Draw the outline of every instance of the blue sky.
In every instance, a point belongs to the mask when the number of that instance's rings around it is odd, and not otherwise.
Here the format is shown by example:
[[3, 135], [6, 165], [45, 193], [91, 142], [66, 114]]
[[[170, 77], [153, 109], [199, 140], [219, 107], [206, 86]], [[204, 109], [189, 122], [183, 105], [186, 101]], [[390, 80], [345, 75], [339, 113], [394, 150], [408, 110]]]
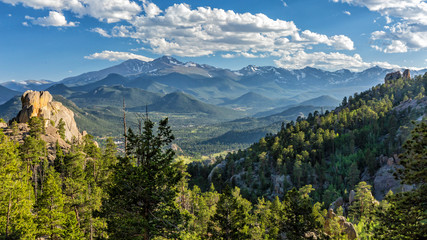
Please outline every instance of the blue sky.
[[392, 68], [402, 67], [423, 68], [427, 67], [427, 2], [420, 0], [284, 0], [247, 0], [243, 1], [215, 0], [174, 1], [169, 0], [0, 0], [0, 81], [36, 79], [60, 80], [66, 77], [111, 66], [130, 58], [136, 58], [148, 61], [166, 54], [184, 61], [192, 61], [232, 69], [239, 69], [249, 64], [262, 66], [269, 65], [291, 69], [303, 68], [309, 66], [329, 70], [346, 68], [357, 72], [376, 65]]

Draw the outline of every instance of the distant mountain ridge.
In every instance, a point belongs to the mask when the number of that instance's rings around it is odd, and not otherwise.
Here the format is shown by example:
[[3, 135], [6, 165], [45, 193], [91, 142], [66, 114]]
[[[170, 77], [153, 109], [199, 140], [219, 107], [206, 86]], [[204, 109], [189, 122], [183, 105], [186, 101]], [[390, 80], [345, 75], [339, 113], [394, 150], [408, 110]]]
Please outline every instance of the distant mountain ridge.
[[0, 83], [0, 85], [12, 90], [23, 93], [24, 92], [28, 90], [34, 90], [39, 91], [44, 90], [49, 87], [58, 83], [48, 80], [26, 80], [24, 81], [11, 81]]
[[19, 92], [12, 90], [8, 88], [4, 87], [0, 85], [0, 104], [2, 104], [7, 101], [14, 97], [15, 96], [20, 94]]
[[[320, 91], [317, 95], [333, 95], [339, 99], [356, 91], [361, 91], [383, 82], [385, 74], [395, 69], [387, 69], [376, 66], [357, 73], [346, 69], [337, 70], [332, 72], [310, 67], [299, 69], [291, 70], [270, 66], [261, 66], [249, 65], [239, 70], [234, 71], [227, 69], [219, 68], [205, 64], [200, 64], [192, 62], [182, 62], [172, 57], [164, 56], [149, 62], [134, 59], [130, 59], [119, 64], [102, 70], [85, 73], [77, 76], [64, 79], [60, 82], [70, 87], [89, 85], [106, 78], [111, 74], [118, 74], [128, 79], [128, 87], [137, 87], [147, 90], [147, 86], [152, 85], [151, 90], [159, 91], [163, 88], [171, 87], [165, 94], [178, 90], [183, 91], [193, 95], [200, 99], [216, 99], [224, 97], [232, 99], [252, 91], [270, 98], [280, 98], [292, 96], [308, 90]], [[219, 83], [223, 89], [227, 86], [232, 89], [231, 93], [221, 94], [222, 90], [218, 88]], [[412, 75], [423, 74], [427, 69], [417, 71], [412, 71]], [[334, 94], [329, 90], [339, 88], [350, 88], [352, 89], [341, 89]], [[216, 87], [215, 91], [206, 88]], [[322, 94], [322, 90], [329, 91]], [[306, 100], [316, 96], [309, 96]], [[97, 87], [102, 86], [98, 83]]]

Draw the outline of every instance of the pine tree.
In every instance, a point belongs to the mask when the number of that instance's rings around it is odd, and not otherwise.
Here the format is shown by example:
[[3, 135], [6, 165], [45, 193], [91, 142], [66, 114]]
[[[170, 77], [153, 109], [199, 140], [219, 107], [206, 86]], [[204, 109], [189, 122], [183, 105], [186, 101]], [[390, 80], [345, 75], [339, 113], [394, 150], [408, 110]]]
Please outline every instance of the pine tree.
[[295, 188], [289, 191], [285, 194], [284, 199], [282, 203], [283, 207], [283, 213], [281, 225], [281, 232], [285, 233], [288, 239], [306, 239], [306, 234], [310, 232], [316, 233], [320, 232], [320, 223], [317, 221], [316, 216], [313, 211], [312, 201], [308, 194], [314, 189], [309, 185], [301, 188], [300, 191], [296, 190]]
[[174, 162], [174, 153], [172, 149], [167, 148], [174, 138], [168, 125], [168, 119], [160, 120], [157, 133], [153, 133], [154, 124], [151, 120], [146, 119], [140, 134], [135, 134], [130, 128], [128, 132], [128, 139], [127, 156], [119, 161], [115, 169], [111, 186], [107, 190], [109, 198], [104, 200], [100, 214], [107, 219], [109, 237], [119, 239], [141, 239], [148, 240], [160, 235], [166, 238], [174, 238], [179, 236], [179, 232], [182, 228], [180, 224], [185, 222], [175, 200], [178, 193], [177, 185], [182, 181], [183, 175], [178, 163]]
[[367, 184], [367, 183], [363, 181], [356, 185], [355, 190], [355, 197], [354, 201], [350, 207], [349, 214], [349, 218], [353, 220], [353, 222], [358, 223], [361, 218], [369, 219], [373, 217], [372, 216], [378, 204], [374, 197], [372, 195], [371, 190], [371, 186]]
[[37, 200], [36, 209], [37, 215], [36, 221], [38, 230], [38, 236], [48, 236], [51, 240], [57, 239], [61, 239], [64, 232], [64, 228], [66, 220], [66, 215], [64, 212], [64, 198], [61, 187], [62, 183], [58, 173], [52, 168], [54, 167], [49, 167], [47, 171], [46, 178], [44, 182], [44, 189], [42, 193]]
[[57, 129], [57, 131], [60, 136], [64, 141], [65, 139], [65, 134], [66, 130], [65, 127], [65, 123], [62, 118], [61, 118], [58, 123], [57, 126], [58, 131]]
[[238, 201], [238, 198], [234, 196], [231, 188], [227, 184], [223, 191], [217, 204], [217, 208], [215, 214], [211, 217], [208, 229], [210, 239], [247, 239], [250, 237], [249, 233], [249, 217], [248, 212], [251, 210], [246, 208], [242, 203]]
[[28, 123], [29, 128], [30, 128], [29, 132], [30, 136], [37, 138], [39, 138], [41, 134], [44, 134], [45, 132], [44, 119], [36, 117], [31, 117]]
[[37, 200], [38, 196], [38, 193], [41, 187], [39, 185], [40, 178], [43, 174], [44, 176], [43, 167], [47, 166], [46, 159], [47, 151], [46, 147], [46, 143], [41, 139], [41, 134], [45, 132], [44, 125], [44, 121], [36, 117], [32, 117], [28, 123], [30, 128], [29, 133], [31, 134], [24, 139], [24, 143], [21, 147], [20, 151], [22, 160], [27, 164], [27, 172], [32, 174], [32, 180], [34, 191], [34, 195]]
[[29, 176], [26, 171], [25, 166], [19, 158], [18, 153], [18, 146], [4, 135], [0, 128], [0, 239], [34, 239], [35, 235], [35, 231], [34, 216], [32, 212], [32, 208], [34, 203], [34, 199], [31, 188], [32, 188], [29, 180]]

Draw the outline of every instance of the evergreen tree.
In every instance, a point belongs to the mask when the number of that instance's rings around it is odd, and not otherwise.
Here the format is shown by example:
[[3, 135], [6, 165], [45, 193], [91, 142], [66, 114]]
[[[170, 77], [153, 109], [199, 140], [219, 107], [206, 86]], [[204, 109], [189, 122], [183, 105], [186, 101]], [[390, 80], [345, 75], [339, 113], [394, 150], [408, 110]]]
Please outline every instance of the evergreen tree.
[[227, 184], [223, 191], [217, 204], [217, 208], [215, 214], [211, 217], [208, 229], [209, 233], [208, 237], [211, 239], [247, 239], [250, 237], [249, 232], [249, 217], [248, 212], [251, 210], [246, 208], [241, 202], [239, 202], [237, 197], [233, 195], [232, 189]]
[[355, 190], [355, 195], [354, 202], [351, 204], [349, 212], [349, 218], [353, 220], [353, 222], [358, 223], [361, 218], [369, 219], [373, 217], [372, 216], [378, 203], [372, 195], [371, 190], [371, 186], [367, 184], [367, 183], [363, 181], [356, 185]]
[[318, 233], [320, 232], [321, 224], [317, 221], [317, 217], [314, 212], [313, 209], [312, 201], [308, 194], [314, 189], [310, 185], [302, 187], [299, 191], [294, 188], [285, 194], [284, 199], [282, 203], [283, 207], [283, 213], [281, 225], [281, 232], [285, 233], [288, 239], [306, 239], [306, 236], [309, 232]]
[[62, 185], [61, 180], [58, 173], [52, 168], [54, 167], [49, 167], [47, 171], [46, 178], [44, 182], [44, 189], [42, 193], [37, 200], [36, 208], [37, 212], [37, 216], [36, 220], [38, 231], [38, 237], [47, 236], [52, 240], [57, 239], [62, 239], [63, 234], [66, 220], [66, 215], [64, 212], [64, 201], [65, 199], [62, 193], [61, 185]]
[[32, 180], [34, 191], [34, 195], [37, 200], [38, 197], [38, 193], [40, 189], [39, 183], [41, 176], [45, 176], [43, 170], [47, 166], [46, 157], [47, 153], [46, 144], [41, 138], [41, 134], [45, 132], [44, 125], [44, 121], [41, 119], [36, 117], [32, 117], [28, 123], [30, 128], [29, 132], [30, 134], [24, 140], [24, 144], [20, 146], [21, 157], [27, 165], [27, 172], [32, 174]]
[[174, 238], [178, 236], [181, 229], [180, 225], [185, 222], [175, 200], [178, 193], [177, 185], [182, 181], [183, 175], [178, 163], [174, 161], [174, 153], [172, 149], [167, 148], [174, 138], [168, 125], [168, 119], [160, 120], [156, 135], [154, 131], [154, 124], [151, 120], [146, 119], [140, 134], [135, 134], [130, 128], [128, 132], [128, 141], [127, 156], [119, 161], [115, 169], [111, 186], [107, 190], [109, 198], [104, 200], [100, 214], [106, 218], [111, 239], [142, 239], [147, 240], [159, 236], [167, 238]]
[[45, 134], [45, 130], [44, 119], [36, 117], [31, 117], [28, 123], [29, 128], [30, 128], [29, 132], [31, 137], [39, 138], [41, 134]]
[[35, 227], [32, 210], [34, 200], [28, 175], [24, 165], [18, 156], [18, 146], [4, 135], [2, 129], [0, 129], [0, 239], [34, 239], [35, 235]]
[[66, 131], [65, 127], [65, 123], [62, 118], [61, 118], [58, 123], [57, 126], [58, 131], [57, 129], [57, 131], [60, 136], [64, 141], [65, 139], [65, 131]]

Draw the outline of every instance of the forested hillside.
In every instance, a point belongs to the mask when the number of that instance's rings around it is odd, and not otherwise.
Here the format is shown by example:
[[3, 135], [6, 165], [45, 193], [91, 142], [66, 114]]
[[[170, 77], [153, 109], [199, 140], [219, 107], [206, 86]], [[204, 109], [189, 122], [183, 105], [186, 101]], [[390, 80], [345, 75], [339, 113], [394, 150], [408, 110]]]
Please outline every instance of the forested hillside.
[[[187, 166], [175, 159], [174, 151], [169, 147], [175, 140], [167, 118], [156, 124], [144, 116], [138, 128], [127, 130], [126, 152], [120, 157], [111, 138], [101, 149], [89, 134], [80, 139], [64, 140], [64, 126], [60, 124], [45, 128], [45, 120], [34, 117], [27, 123], [0, 123], [0, 239], [249, 239], [422, 239], [427, 233], [426, 184], [427, 126], [425, 122], [427, 74], [410, 79], [397, 79], [344, 99], [340, 107], [324, 113], [315, 112], [283, 125], [278, 133], [268, 135], [248, 148], [218, 159], [214, 166], [207, 163], [194, 163]], [[378, 172], [388, 165], [408, 191], [388, 192], [384, 200], [375, 199], [371, 192]], [[51, 147], [55, 140], [47, 136], [57, 136], [55, 149]], [[50, 139], [49, 145], [44, 139]]]
[[[262, 196], [270, 197], [280, 196], [290, 188], [311, 184], [317, 189], [314, 193], [314, 199], [328, 204], [353, 189], [360, 180], [372, 180], [377, 170], [385, 163], [380, 160], [401, 153], [401, 147], [413, 126], [412, 120], [421, 120], [426, 112], [426, 95], [427, 75], [418, 76], [414, 79], [400, 79], [384, 84], [378, 85], [367, 91], [343, 99], [342, 104], [334, 110], [323, 114], [317, 112], [311, 113], [305, 118], [299, 118], [294, 122], [282, 125], [282, 129], [277, 134], [268, 135], [255, 144], [245, 150], [229, 155], [218, 163], [210, 177], [217, 188], [221, 189], [225, 184], [229, 184], [241, 187], [243, 195], [253, 201]], [[195, 176], [199, 176], [197, 172], [190, 172]]]

